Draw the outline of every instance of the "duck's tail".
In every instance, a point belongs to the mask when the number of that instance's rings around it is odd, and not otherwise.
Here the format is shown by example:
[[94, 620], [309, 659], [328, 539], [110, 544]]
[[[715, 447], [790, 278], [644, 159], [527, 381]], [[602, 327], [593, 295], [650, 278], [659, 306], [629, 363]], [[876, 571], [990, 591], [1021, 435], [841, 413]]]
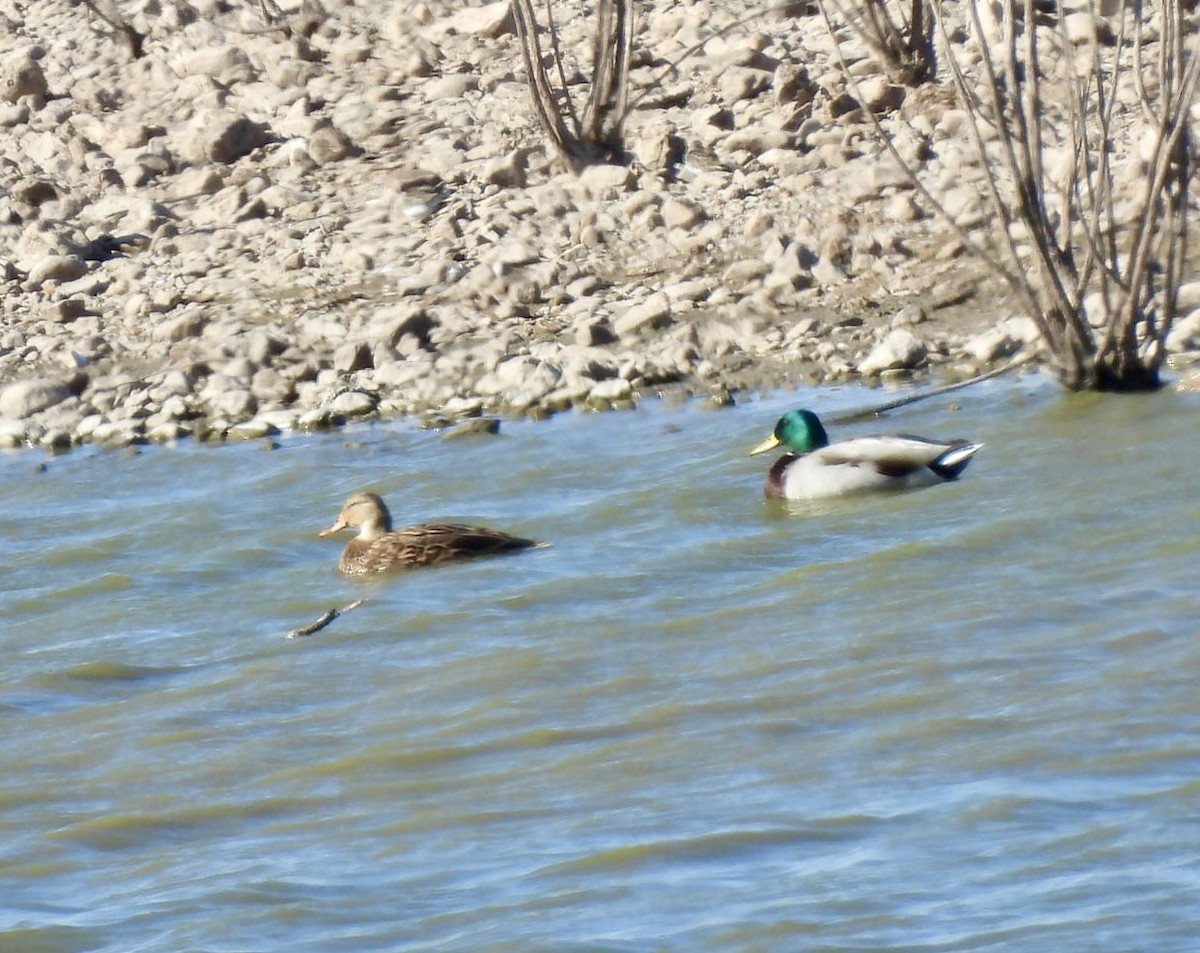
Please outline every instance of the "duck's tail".
[[530, 549], [535, 549], [546, 548], [552, 546], [550, 542], [521, 537], [509, 537], [508, 541], [503, 547], [503, 551], [507, 552], [511, 552]]
[[958, 477], [968, 464], [976, 452], [982, 448], [983, 443], [974, 443], [964, 440], [955, 442], [951, 447], [929, 464], [930, 469], [941, 478], [945, 480], [952, 480]]

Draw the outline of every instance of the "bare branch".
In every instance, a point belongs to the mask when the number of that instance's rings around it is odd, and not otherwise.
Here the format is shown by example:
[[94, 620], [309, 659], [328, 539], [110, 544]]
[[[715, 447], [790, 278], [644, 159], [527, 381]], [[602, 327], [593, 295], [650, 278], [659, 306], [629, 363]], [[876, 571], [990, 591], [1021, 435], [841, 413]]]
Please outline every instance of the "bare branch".
[[144, 54], [144, 43], [146, 36], [132, 27], [121, 13], [114, 0], [82, 0], [83, 4], [94, 14], [116, 32], [127, 44], [133, 59], [140, 59]]
[[894, 16], [888, 0], [821, 0], [822, 11], [828, 19], [825, 3], [831, 5], [840, 17], [884, 62], [892, 78], [908, 86], [916, 86], [931, 78], [936, 71], [931, 17], [927, 15], [926, 6], [929, 0], [911, 0], [909, 12], [906, 16], [900, 8]]
[[633, 0], [600, 0], [597, 10], [597, 31], [593, 51], [593, 75], [590, 94], [582, 119], [578, 115], [568, 89], [567, 75], [550, 1], [545, 4], [553, 60], [561, 86], [557, 91], [552, 87], [545, 68], [538, 23], [530, 0], [512, 0], [512, 8], [536, 110], [543, 126], [559, 153], [575, 163], [609, 159], [622, 153], [621, 129], [627, 110], [628, 86], [633, 44]]
[[358, 599], [342, 607], [328, 610], [310, 624], [285, 632], [285, 638], [291, 639], [313, 635], [326, 627], [342, 615], [362, 605], [366, 600]]
[[[1034, 0], [1003, 4], [998, 35], [989, 35], [977, 4], [964, 5], [978, 41], [983, 102], [978, 98], [953, 51], [949, 59], [951, 77], [968, 116], [970, 136], [984, 167], [984, 183], [996, 218], [992, 233], [998, 237], [1010, 286], [1019, 290], [1050, 351], [1063, 383], [1072, 388], [1136, 389], [1156, 386], [1182, 270], [1189, 178], [1193, 166], [1189, 111], [1196, 95], [1199, 56], [1180, 0], [1155, 5], [1160, 47], [1154, 68], [1146, 60], [1145, 8], [1133, 4], [1116, 12], [1121, 22], [1110, 50], [1100, 44], [1098, 27], [1090, 40], [1070, 36], [1060, 15], [1055, 48], [1038, 37], [1046, 28]], [[1153, 117], [1157, 138], [1148, 157], [1148, 179], [1133, 201], [1137, 212], [1131, 217], [1118, 212], [1118, 200], [1130, 205], [1130, 196], [1119, 196], [1113, 166], [1116, 108], [1125, 83], [1131, 83], [1145, 112]], [[1131, 81], [1123, 58], [1130, 49], [1139, 75]], [[950, 41], [940, 1], [934, 9], [949, 49]], [[1047, 164], [1052, 149], [1066, 156], [1065, 163]], [[1076, 63], [1084, 55], [1091, 57], [1085, 68]], [[1014, 227], [1027, 237], [1017, 244]], [[1149, 99], [1150, 80], [1159, 84]], [[1132, 36], [1126, 17], [1134, 16]]]

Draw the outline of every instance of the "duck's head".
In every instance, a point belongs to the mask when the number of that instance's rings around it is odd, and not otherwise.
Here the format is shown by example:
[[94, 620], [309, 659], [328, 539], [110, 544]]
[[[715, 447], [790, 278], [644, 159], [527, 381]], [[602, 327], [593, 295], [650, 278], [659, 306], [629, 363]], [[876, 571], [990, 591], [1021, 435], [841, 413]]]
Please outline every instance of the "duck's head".
[[357, 493], [350, 496], [345, 502], [335, 523], [327, 529], [320, 531], [319, 536], [326, 537], [347, 528], [359, 528], [360, 537], [369, 540], [391, 531], [392, 527], [390, 514], [382, 499], [374, 493]]
[[772, 434], [752, 449], [749, 455], [755, 455], [782, 446], [796, 453], [804, 454], [828, 445], [828, 439], [825, 429], [816, 414], [808, 410], [802, 409], [789, 412], [779, 419]]

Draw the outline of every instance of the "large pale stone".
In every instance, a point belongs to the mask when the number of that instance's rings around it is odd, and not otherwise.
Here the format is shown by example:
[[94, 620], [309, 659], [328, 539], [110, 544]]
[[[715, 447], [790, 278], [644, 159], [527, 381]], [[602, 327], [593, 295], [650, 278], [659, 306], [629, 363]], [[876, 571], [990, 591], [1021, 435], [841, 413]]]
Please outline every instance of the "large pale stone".
[[250, 390], [239, 387], [235, 387], [225, 390], [206, 390], [205, 397], [210, 409], [214, 413], [232, 420], [243, 420], [253, 416], [257, 409], [257, 402]]
[[596, 383], [589, 392], [589, 397], [595, 400], [612, 401], [626, 399], [632, 395], [632, 386], [629, 381], [621, 378], [611, 378]]
[[0, 392], [0, 416], [20, 420], [59, 404], [81, 392], [87, 383], [87, 375], [78, 374], [63, 378], [38, 378], [10, 384]]
[[728, 104], [752, 98], [770, 86], [773, 76], [766, 70], [737, 66], [724, 70], [717, 81], [722, 100]]
[[225, 115], [210, 117], [203, 130], [197, 132], [203, 153], [209, 160], [219, 163], [231, 163], [270, 141], [270, 134], [264, 125], [245, 116]]
[[523, 188], [526, 184], [526, 175], [528, 168], [528, 150], [522, 148], [513, 150], [491, 160], [486, 166], [483, 173], [483, 178], [488, 183], [507, 188]]
[[963, 351], [978, 363], [985, 364], [1014, 354], [1021, 345], [1002, 327], [996, 327], [988, 330], [969, 339], [963, 347]]
[[1190, 281], [1182, 284], [1178, 287], [1176, 302], [1177, 313], [1181, 314], [1200, 309], [1200, 281]]
[[1192, 350], [1200, 346], [1200, 310], [1197, 310], [1175, 320], [1167, 340], [1168, 351], [1175, 352], [1185, 350]]
[[25, 283], [28, 288], [39, 288], [48, 281], [65, 282], [73, 281], [83, 276], [87, 271], [87, 264], [76, 256], [50, 255], [38, 260], [30, 269]]
[[44, 96], [48, 93], [47, 81], [38, 61], [25, 54], [4, 59], [0, 66], [0, 99], [12, 103], [25, 96]]
[[889, 333], [867, 356], [858, 366], [859, 373], [870, 376], [888, 370], [917, 368], [927, 355], [927, 349], [924, 343], [912, 332], [904, 328], [897, 328]]
[[328, 408], [331, 412], [348, 417], [362, 416], [373, 412], [377, 404], [377, 400], [369, 394], [359, 391], [347, 391], [338, 395], [329, 403]]
[[237, 46], [232, 44], [189, 51], [175, 58], [172, 62], [172, 67], [179, 76], [208, 76], [226, 85], [236, 82], [247, 82], [255, 77], [256, 72], [246, 52]]
[[475, 388], [480, 394], [489, 395], [513, 394], [519, 392], [536, 397], [549, 393], [560, 381], [561, 373], [559, 369], [547, 362], [523, 355], [502, 361], [494, 371], [480, 379]]
[[577, 182], [587, 196], [594, 198], [609, 196], [626, 191], [634, 185], [635, 178], [634, 173], [627, 167], [615, 165], [598, 164], [589, 166], [580, 172]]
[[707, 217], [703, 207], [693, 202], [672, 198], [667, 199], [662, 206], [662, 215], [664, 223], [670, 228], [691, 228], [703, 221]]
[[152, 333], [153, 339], [157, 341], [176, 342], [200, 336], [210, 319], [206, 313], [198, 308], [194, 308], [164, 320], [155, 327]]
[[315, 164], [320, 165], [337, 161], [356, 154], [360, 151], [348, 137], [339, 128], [329, 125], [315, 130], [307, 139], [307, 154]]
[[474, 6], [460, 11], [438, 22], [434, 28], [436, 32], [491, 38], [496, 38], [505, 34], [515, 33], [515, 24], [513, 19], [509, 0], [500, 0], [483, 6]]
[[671, 322], [671, 302], [667, 295], [661, 291], [653, 294], [643, 302], [630, 308], [614, 322], [614, 331], [620, 339], [641, 333], [646, 330], [661, 328]]

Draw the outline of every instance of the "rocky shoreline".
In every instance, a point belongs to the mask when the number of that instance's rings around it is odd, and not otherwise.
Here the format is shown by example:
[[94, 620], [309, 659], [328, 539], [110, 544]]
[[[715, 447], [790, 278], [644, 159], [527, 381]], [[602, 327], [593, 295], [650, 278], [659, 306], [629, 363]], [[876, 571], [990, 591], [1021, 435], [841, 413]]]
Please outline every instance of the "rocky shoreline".
[[[121, 4], [144, 43], [138, 59], [109, 28], [70, 0], [0, 1], [0, 130], [1, 236], [0, 447], [240, 439], [408, 414], [440, 424], [485, 414], [543, 415], [566, 409], [618, 409], [669, 391], [726, 401], [739, 390], [928, 375], [965, 378], [1037, 344], [1035, 330], [941, 221], [923, 210], [907, 177], [878, 142], [865, 111], [875, 111], [901, 154], [964, 229], [984, 221], [977, 164], [952, 93], [937, 84], [910, 90], [891, 83], [867, 49], [843, 43], [859, 99], [850, 95], [821, 18], [790, 8], [715, 38], [744, 8], [730, 2], [658, 3], [644, 13], [632, 81], [644, 94], [626, 125], [633, 163], [569, 170], [551, 153], [535, 121], [506, 1], [469, 9], [436, 0], [408, 5], [285, 2], [274, 24], [252, 3]], [[590, 14], [566, 4], [560, 24], [565, 47], [587, 58]], [[1180, 321], [1179, 350], [1200, 341], [1200, 316]], [[707, 37], [715, 37], [670, 73], [665, 66]], [[1140, 172], [1132, 145], [1122, 173], [1132, 183]], [[1183, 303], [1200, 309], [1200, 285], [1191, 284]]]

